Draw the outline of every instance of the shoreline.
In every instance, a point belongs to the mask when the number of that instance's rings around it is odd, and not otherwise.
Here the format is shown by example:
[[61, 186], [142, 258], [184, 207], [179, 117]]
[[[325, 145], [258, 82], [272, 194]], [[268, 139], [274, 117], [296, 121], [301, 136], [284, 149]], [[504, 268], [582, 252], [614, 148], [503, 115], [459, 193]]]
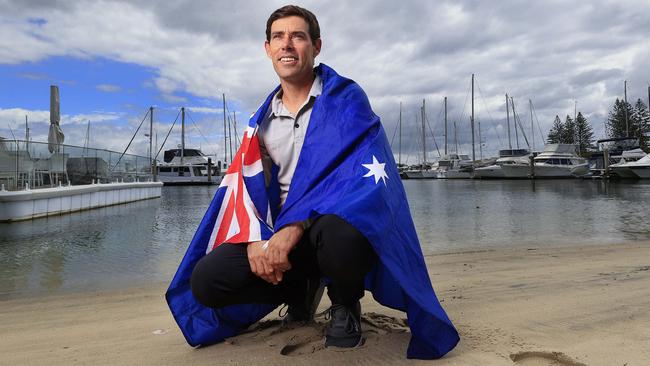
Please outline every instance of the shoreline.
[[[461, 343], [436, 365], [641, 365], [650, 363], [650, 272], [650, 241], [632, 243], [520, 248], [492, 248], [434, 253], [425, 256], [431, 279], [439, 299], [461, 334]], [[326, 320], [318, 318], [316, 325], [280, 331], [277, 325], [277, 312], [272, 312], [258, 328], [220, 344], [198, 349], [189, 348], [174, 322], [164, 300], [167, 282], [154, 285], [117, 290], [29, 296], [0, 301], [0, 353], [7, 365], [127, 364], [162, 365], [183, 363], [194, 364], [303, 364], [308, 365], [368, 362], [384, 364], [432, 362], [406, 360], [405, 351], [410, 335], [400, 322], [406, 314], [378, 305], [367, 292], [363, 300], [365, 346], [354, 350], [336, 351], [322, 349], [322, 330]], [[318, 310], [323, 310], [329, 305], [325, 297]]]

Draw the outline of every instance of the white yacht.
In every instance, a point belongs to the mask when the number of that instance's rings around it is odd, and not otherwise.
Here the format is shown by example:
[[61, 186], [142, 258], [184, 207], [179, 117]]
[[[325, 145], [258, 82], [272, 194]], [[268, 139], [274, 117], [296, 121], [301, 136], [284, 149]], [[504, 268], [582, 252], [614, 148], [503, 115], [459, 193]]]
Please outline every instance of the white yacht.
[[452, 153], [442, 157], [438, 160], [437, 179], [468, 179], [472, 177], [473, 171], [473, 162], [468, 155]]
[[199, 149], [187, 149], [178, 148], [164, 151], [164, 162], [157, 165], [157, 179], [165, 185], [189, 185], [216, 184], [220, 183], [221, 179], [219, 162], [211, 164], [211, 174], [208, 174], [208, 157], [203, 154]]
[[427, 164], [423, 166], [420, 165], [412, 166], [407, 169], [403, 170], [403, 177], [406, 179], [433, 179], [437, 178], [438, 163], [437, 162], [433, 164]]
[[626, 163], [625, 166], [633, 172], [637, 177], [646, 179], [650, 178], [650, 153], [637, 161], [633, 162]]
[[[630, 162], [639, 160], [646, 155], [639, 147], [639, 139], [634, 137], [619, 137], [603, 139], [597, 141], [598, 150], [591, 153], [589, 157], [590, 170], [591, 176], [599, 177], [604, 175], [606, 165], [609, 167], [609, 176], [621, 178], [638, 178], [634, 173], [622, 165]], [[608, 156], [607, 164], [605, 164], [605, 155]]]
[[500, 179], [507, 178], [502, 168], [503, 165], [520, 164], [524, 164], [528, 165], [530, 161], [530, 151], [527, 149], [505, 149], [499, 151], [499, 158], [494, 162], [496, 163], [487, 166], [475, 168], [474, 171], [474, 178], [479, 179]]
[[533, 173], [535, 178], [568, 178], [585, 175], [589, 172], [589, 166], [587, 160], [576, 155], [575, 144], [548, 144], [540, 154], [534, 158], [534, 166], [532, 170], [530, 164], [522, 164], [518, 163], [505, 165], [501, 166], [506, 177], [511, 178], [524, 178], [528, 177]]
[[611, 175], [615, 175], [621, 178], [640, 178], [637, 174], [630, 169], [630, 164], [638, 161], [646, 156], [645, 152], [639, 148], [633, 150], [625, 151], [618, 157], [620, 160], [616, 163], [610, 165], [609, 167]]

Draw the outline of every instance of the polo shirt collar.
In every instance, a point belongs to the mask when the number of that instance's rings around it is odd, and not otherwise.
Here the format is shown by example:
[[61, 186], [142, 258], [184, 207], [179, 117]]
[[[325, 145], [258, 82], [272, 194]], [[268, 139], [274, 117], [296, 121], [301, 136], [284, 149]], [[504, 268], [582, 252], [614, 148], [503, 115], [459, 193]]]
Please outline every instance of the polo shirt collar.
[[[282, 89], [280, 89], [273, 98], [271, 105], [271, 115], [274, 115], [275, 117], [282, 116], [292, 116], [284, 107], [282, 103]], [[309, 92], [307, 100], [303, 104], [298, 110], [302, 110], [303, 107], [313, 99], [319, 96], [322, 92], [322, 82], [320, 76], [315, 73], [315, 77]]]

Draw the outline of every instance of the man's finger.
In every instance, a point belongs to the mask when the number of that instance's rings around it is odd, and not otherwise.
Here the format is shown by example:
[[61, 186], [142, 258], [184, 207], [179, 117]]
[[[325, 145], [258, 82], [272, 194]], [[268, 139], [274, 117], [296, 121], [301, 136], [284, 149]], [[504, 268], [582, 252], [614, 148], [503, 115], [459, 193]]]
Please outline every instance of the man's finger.
[[257, 268], [257, 264], [256, 266], [255, 260], [249, 257], [249, 264], [252, 272], [257, 275], [258, 273]]
[[263, 263], [263, 268], [264, 274], [268, 275], [272, 275], [274, 270], [272, 266], [266, 261], [262, 260], [261, 262]]
[[275, 279], [277, 282], [278, 283], [282, 281], [283, 277], [283, 272], [280, 270], [276, 270], [274, 273]]

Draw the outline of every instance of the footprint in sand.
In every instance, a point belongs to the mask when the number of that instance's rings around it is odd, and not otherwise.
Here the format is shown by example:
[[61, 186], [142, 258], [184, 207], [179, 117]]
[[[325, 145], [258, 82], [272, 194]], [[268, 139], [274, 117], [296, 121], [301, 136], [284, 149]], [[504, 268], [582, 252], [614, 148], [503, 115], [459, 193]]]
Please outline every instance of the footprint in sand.
[[532, 352], [521, 352], [509, 355], [511, 359], [517, 366], [587, 366], [584, 364], [574, 360], [562, 353], [558, 352], [546, 352], [534, 351]]

